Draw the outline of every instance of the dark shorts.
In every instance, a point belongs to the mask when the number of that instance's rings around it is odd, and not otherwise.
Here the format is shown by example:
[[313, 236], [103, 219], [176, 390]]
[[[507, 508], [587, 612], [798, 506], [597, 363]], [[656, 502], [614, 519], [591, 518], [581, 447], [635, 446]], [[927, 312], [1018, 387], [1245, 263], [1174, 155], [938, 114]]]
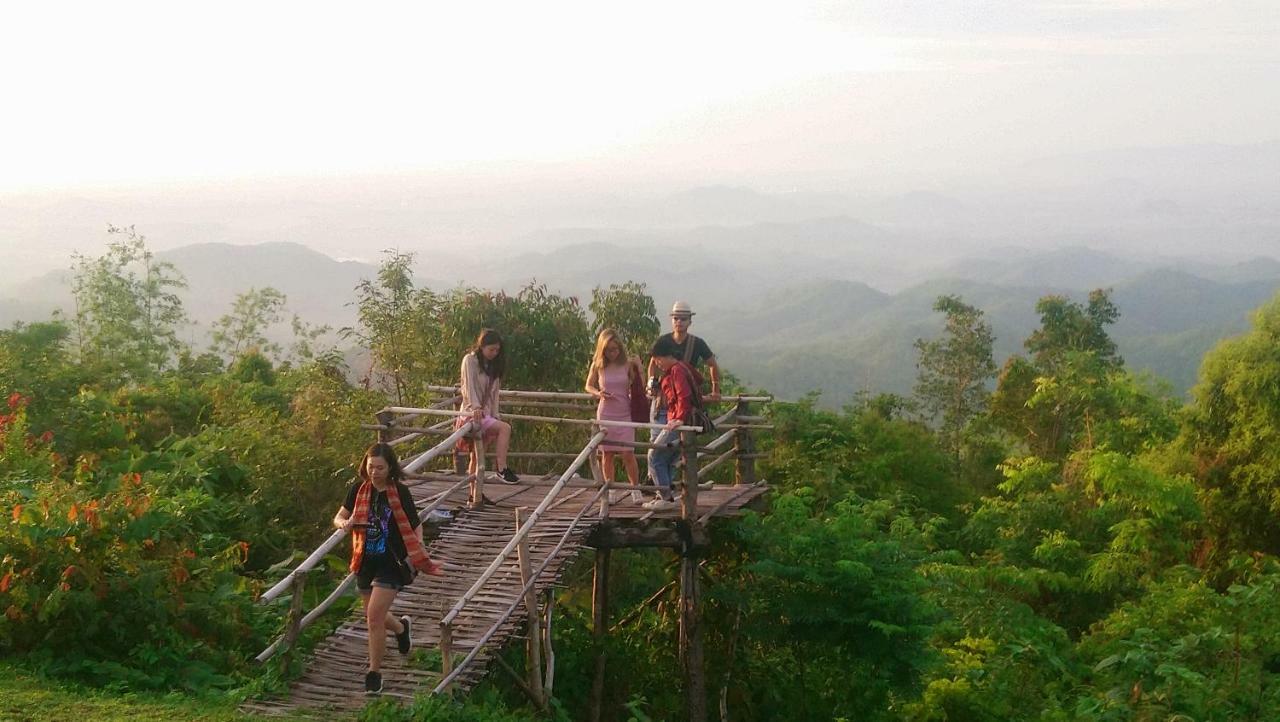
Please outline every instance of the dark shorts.
[[356, 581], [357, 589], [363, 594], [371, 593], [373, 586], [400, 591], [405, 587], [401, 580], [397, 566], [387, 557], [371, 557], [362, 560], [361, 568], [356, 574]]

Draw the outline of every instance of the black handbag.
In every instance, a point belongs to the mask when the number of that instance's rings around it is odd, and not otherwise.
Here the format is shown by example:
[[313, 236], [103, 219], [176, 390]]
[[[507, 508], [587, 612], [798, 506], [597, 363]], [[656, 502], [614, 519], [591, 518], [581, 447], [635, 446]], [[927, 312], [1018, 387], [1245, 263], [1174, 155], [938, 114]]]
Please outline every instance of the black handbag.
[[416, 577], [418, 570], [411, 565], [406, 557], [398, 560], [397, 565], [398, 576], [402, 586], [407, 586], [413, 582]]

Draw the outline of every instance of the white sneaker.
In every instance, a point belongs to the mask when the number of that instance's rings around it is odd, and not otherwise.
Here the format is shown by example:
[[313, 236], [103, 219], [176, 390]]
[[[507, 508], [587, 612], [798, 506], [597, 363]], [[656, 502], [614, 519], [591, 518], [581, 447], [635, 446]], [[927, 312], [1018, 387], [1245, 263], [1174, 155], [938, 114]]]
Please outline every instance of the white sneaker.
[[633, 504], [640, 504], [643, 500], [643, 496], [641, 492], [636, 490], [630, 492], [630, 499]]
[[666, 500], [659, 498], [657, 498], [643, 504], [643, 508], [654, 511], [665, 510], [673, 508], [677, 506], [678, 502], [671, 500]]
[[714, 488], [716, 482], [710, 481], [702, 482], [697, 485], [699, 490], [710, 490]]

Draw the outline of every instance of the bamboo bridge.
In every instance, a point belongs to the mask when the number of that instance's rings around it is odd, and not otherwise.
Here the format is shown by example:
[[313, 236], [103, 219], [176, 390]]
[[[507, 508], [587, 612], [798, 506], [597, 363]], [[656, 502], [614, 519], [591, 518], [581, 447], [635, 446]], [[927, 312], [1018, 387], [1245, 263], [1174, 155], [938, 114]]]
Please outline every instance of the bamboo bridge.
[[[698, 427], [679, 427], [678, 446], [683, 457], [684, 491], [680, 506], [651, 512], [632, 498], [630, 491], [655, 487], [604, 483], [596, 451], [609, 424], [651, 429], [654, 424], [594, 420], [594, 398], [584, 393], [501, 391], [504, 408], [552, 409], [577, 415], [551, 416], [503, 413], [503, 420], [581, 426], [589, 439], [578, 453], [510, 452], [510, 459], [570, 460], [566, 469], [544, 475], [522, 474], [517, 484], [487, 482], [483, 441], [468, 422], [455, 430], [457, 388], [430, 387], [444, 397], [424, 408], [389, 407], [376, 414], [377, 423], [363, 425], [395, 447], [441, 436], [445, 438], [421, 454], [401, 454], [406, 479], [425, 523], [443, 509], [454, 510], [449, 520], [428, 526], [428, 555], [444, 562], [444, 576], [421, 575], [397, 595], [391, 614], [411, 616], [414, 654], [406, 657], [389, 650], [383, 661], [384, 695], [408, 700], [421, 692], [463, 694], [495, 667], [511, 675], [536, 706], [545, 709], [554, 688], [555, 662], [552, 623], [556, 589], [567, 566], [585, 546], [594, 548], [593, 632], [599, 640], [607, 631], [608, 557], [610, 548], [667, 547], [680, 552], [680, 653], [691, 720], [705, 720], [705, 685], [703, 674], [697, 553], [708, 543], [707, 521], [736, 514], [762, 498], [768, 488], [755, 478], [754, 431], [773, 428], [751, 413], [750, 404], [770, 402], [768, 397], [734, 396], [719, 400], [731, 407], [714, 420], [719, 436], [702, 444]], [[357, 610], [315, 649], [302, 676], [292, 681], [286, 697], [248, 701], [242, 710], [261, 714], [340, 713], [363, 706], [368, 635], [362, 610]], [[337, 530], [294, 569], [260, 597], [264, 604], [291, 593], [286, 632], [256, 658], [261, 663], [280, 653], [287, 662], [298, 634], [355, 586], [350, 574], [317, 607], [305, 613], [301, 606], [306, 578], [348, 533]], [[514, 636], [526, 640], [524, 672], [517, 672], [497, 654]], [[598, 718], [606, 665], [602, 655], [597, 658], [592, 698], [592, 718]], [[478, 464], [475, 474], [468, 474], [468, 455], [456, 449], [463, 437], [470, 439]], [[732, 459], [732, 482], [711, 483], [711, 472]], [[451, 468], [427, 469], [435, 461], [453, 462]], [[654, 444], [636, 441], [632, 444], [640, 453]]]

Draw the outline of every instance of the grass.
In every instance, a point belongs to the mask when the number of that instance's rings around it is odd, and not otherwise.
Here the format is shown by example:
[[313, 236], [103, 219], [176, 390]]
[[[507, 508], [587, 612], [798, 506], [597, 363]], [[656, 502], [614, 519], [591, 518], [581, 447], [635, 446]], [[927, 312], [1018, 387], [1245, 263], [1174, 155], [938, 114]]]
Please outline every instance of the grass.
[[7, 665], [0, 665], [0, 722], [175, 722], [189, 720], [216, 722], [242, 722], [269, 719], [237, 712], [235, 701], [228, 697], [206, 696], [195, 697], [181, 694], [155, 695], [136, 693], [117, 693], [86, 687], [70, 682], [45, 677]]

